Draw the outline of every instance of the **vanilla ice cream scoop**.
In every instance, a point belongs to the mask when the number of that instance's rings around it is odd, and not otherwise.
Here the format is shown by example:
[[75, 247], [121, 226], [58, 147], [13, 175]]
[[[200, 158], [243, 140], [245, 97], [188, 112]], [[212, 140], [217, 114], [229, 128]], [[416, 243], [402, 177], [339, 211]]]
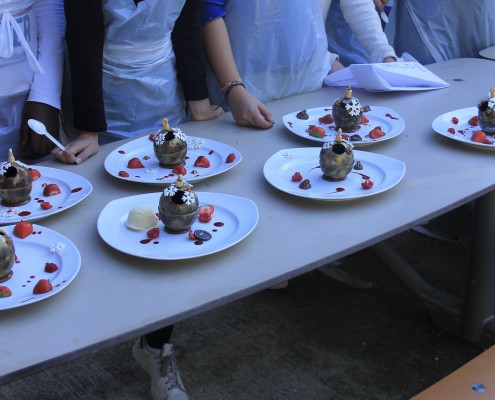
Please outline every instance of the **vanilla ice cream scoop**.
[[157, 227], [159, 218], [157, 216], [155, 211], [151, 207], [141, 206], [137, 206], [130, 210], [127, 220], [127, 224], [128, 228], [138, 231], [142, 231], [151, 229]]

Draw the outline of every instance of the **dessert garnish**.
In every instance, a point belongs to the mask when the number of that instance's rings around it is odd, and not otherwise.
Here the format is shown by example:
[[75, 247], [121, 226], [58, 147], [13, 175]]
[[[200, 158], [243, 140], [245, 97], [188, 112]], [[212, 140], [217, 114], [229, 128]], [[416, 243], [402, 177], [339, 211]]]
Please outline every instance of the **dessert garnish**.
[[194, 167], [210, 168], [210, 162], [208, 158], [204, 156], [198, 156], [195, 162], [194, 163]]
[[60, 242], [57, 242], [57, 243], [51, 246], [50, 248], [50, 252], [53, 253], [59, 253], [63, 250], [65, 249], [65, 244]]
[[362, 165], [361, 161], [356, 161], [353, 168], [356, 170], [361, 170], [363, 169], [363, 165]]
[[302, 181], [303, 178], [300, 172], [296, 172], [292, 175], [291, 180], [294, 182], [298, 182]]
[[153, 239], [155, 239], [159, 237], [160, 233], [160, 228], [159, 230], [158, 226], [147, 231], [147, 234], [148, 238]]
[[187, 170], [184, 166], [179, 164], [179, 165], [174, 166], [174, 167], [171, 171], [177, 174], [181, 174], [183, 175], [187, 174]]
[[198, 220], [201, 222], [207, 222], [211, 221], [213, 212], [214, 212], [214, 206], [212, 205], [203, 205], [205, 206], [200, 206], [198, 209]]
[[51, 203], [46, 201], [42, 201], [41, 203], [40, 201], [40, 208], [44, 210], [48, 210], [52, 208], [53, 207]]
[[61, 191], [58, 185], [53, 183], [49, 183], [51, 184], [43, 184], [43, 195], [46, 196], [52, 196], [57, 195], [61, 193]]
[[140, 159], [135, 157], [129, 160], [128, 163], [127, 167], [131, 169], [137, 169], [144, 168], [144, 166], [141, 161]]
[[382, 131], [381, 126], [378, 126], [374, 128], [369, 132], [369, 137], [372, 139], [377, 139], [382, 137], [386, 134]]
[[59, 268], [58, 267], [55, 263], [50, 262], [46, 262], [45, 264], [44, 271], [48, 273], [52, 273], [56, 272]]
[[226, 159], [226, 163], [231, 163], [235, 161], [236, 159], [236, 157], [234, 153], [230, 153], [227, 157]]
[[33, 227], [31, 223], [26, 221], [19, 221], [14, 227], [13, 234], [17, 237], [21, 239], [23, 239], [27, 237], [31, 234], [33, 233]]
[[311, 188], [311, 183], [309, 179], [305, 179], [299, 184], [299, 188], [305, 190], [307, 190]]
[[481, 130], [479, 130], [472, 133], [471, 140], [474, 142], [486, 144], [492, 144], [495, 142], [488, 139], [487, 140], [487, 136], [485, 132]]
[[33, 294], [43, 294], [48, 292], [52, 290], [52, 285], [49, 280], [45, 279], [40, 279], [36, 284], [33, 289]]
[[41, 177], [41, 176], [40, 172], [36, 169], [32, 168], [28, 168], [28, 170], [30, 174], [33, 181]]
[[155, 211], [151, 207], [145, 206], [138, 206], [131, 209], [128, 215], [127, 222], [127, 227], [132, 230], [139, 231], [143, 231], [148, 230], [154, 228], [158, 226], [158, 218]]
[[303, 120], [305, 120], [309, 119], [309, 115], [307, 113], [306, 109], [304, 109], [302, 110], [296, 114], [296, 118]]
[[358, 134], [354, 134], [349, 137], [350, 142], [351, 141], [362, 141], [362, 137]]
[[11, 296], [12, 295], [12, 291], [6, 286], [0, 286], [0, 298], [6, 298]]
[[374, 184], [373, 182], [368, 179], [365, 180], [365, 181], [361, 183], [362, 188], [367, 190], [372, 188]]
[[471, 117], [468, 121], [468, 124], [471, 126], [478, 126], [478, 118], [480, 117], [476, 116]]
[[208, 232], [204, 230], [201, 230], [197, 229], [199, 230], [194, 230], [193, 234], [198, 240], [207, 241], [211, 239], [212, 237], [212, 235]]
[[319, 122], [323, 124], [330, 124], [334, 122], [334, 120], [331, 114], [327, 114], [324, 116], [319, 118]]
[[321, 138], [325, 137], [326, 136], [324, 128], [315, 126], [316, 125], [310, 125], [306, 131], [309, 135], [314, 137]]

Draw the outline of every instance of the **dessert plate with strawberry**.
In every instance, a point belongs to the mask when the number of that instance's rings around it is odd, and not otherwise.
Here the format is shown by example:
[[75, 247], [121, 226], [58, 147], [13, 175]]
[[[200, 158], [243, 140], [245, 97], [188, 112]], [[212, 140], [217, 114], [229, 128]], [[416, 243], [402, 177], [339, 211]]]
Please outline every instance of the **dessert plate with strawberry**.
[[55, 231], [42, 226], [23, 221], [17, 224], [2, 227], [13, 240], [15, 249], [16, 259], [12, 270], [14, 275], [6, 281], [0, 283], [0, 310], [9, 309], [28, 305], [50, 297], [58, 293], [69, 285], [79, 272], [81, 261], [81, 256], [76, 246], [68, 239]]
[[481, 129], [478, 125], [478, 107], [469, 107], [448, 112], [437, 117], [432, 123], [432, 129], [437, 133], [450, 139], [472, 146], [490, 150], [495, 149], [495, 137], [484, 132]]
[[267, 181], [276, 188], [282, 191], [296, 196], [318, 200], [333, 201], [351, 200], [375, 195], [391, 189], [401, 181], [406, 171], [405, 163], [390, 157], [365, 151], [354, 150], [354, 167], [344, 180], [338, 181], [331, 181], [324, 179], [319, 163], [320, 148], [314, 148], [296, 148], [281, 150], [276, 153], [266, 161], [263, 172]]
[[[370, 110], [363, 113], [363, 117], [357, 130], [352, 132], [344, 133], [343, 138], [347, 140], [357, 147], [371, 144], [391, 139], [399, 135], [405, 129], [405, 123], [402, 117], [394, 111], [386, 107], [370, 106]], [[301, 110], [288, 114], [283, 117], [283, 122], [287, 129], [298, 136], [318, 142], [326, 142], [335, 140], [337, 133], [331, 112], [333, 107], [328, 107], [324, 107]]]
[[81, 176], [64, 170], [53, 168], [34, 165], [32, 166], [27, 166], [32, 178], [32, 184], [31, 197], [29, 202], [23, 205], [17, 206], [5, 206], [0, 204], [0, 225], [12, 224], [22, 220], [27, 221], [34, 221], [63, 211], [79, 203], [91, 193], [93, 189], [91, 183]]
[[184, 179], [189, 182], [201, 180], [227, 171], [239, 163], [242, 159], [241, 155], [234, 147], [215, 141], [197, 137], [187, 136], [187, 142], [188, 148], [185, 162], [175, 168], [168, 168], [161, 165], [154, 153], [153, 142], [149, 136], [143, 136], [122, 145], [110, 153], [105, 160], [105, 168], [109, 174], [119, 179], [150, 184], [161, 185], [175, 181], [179, 173], [183, 175]]
[[98, 231], [102, 239], [110, 246], [124, 253], [148, 259], [165, 260], [174, 260], [195, 258], [215, 253], [226, 249], [236, 244], [248, 236], [257, 225], [259, 214], [256, 204], [251, 200], [246, 198], [225, 194], [205, 192], [197, 192], [200, 207], [198, 220], [194, 223], [189, 232], [177, 233], [169, 233], [165, 231], [162, 222], [158, 222], [158, 229], [154, 228], [147, 231], [136, 231], [128, 228], [127, 221], [130, 210], [138, 206], [150, 207], [158, 212], [158, 206], [161, 192], [127, 197], [115, 200], [107, 204], [100, 214], [97, 225]]

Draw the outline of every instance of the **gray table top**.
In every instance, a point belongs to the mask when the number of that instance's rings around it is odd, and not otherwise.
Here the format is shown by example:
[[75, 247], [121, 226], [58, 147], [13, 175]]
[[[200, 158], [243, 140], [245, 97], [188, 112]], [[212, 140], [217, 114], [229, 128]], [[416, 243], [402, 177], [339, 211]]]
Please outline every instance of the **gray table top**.
[[431, 129], [432, 119], [446, 112], [477, 105], [493, 84], [491, 62], [479, 59], [460, 59], [428, 66], [431, 70], [450, 84], [450, 88], [428, 91], [376, 93], [354, 90], [354, 94], [364, 104], [389, 107], [405, 119], [405, 131], [397, 137], [362, 149], [396, 158], [406, 163], [407, 171], [402, 181], [392, 189], [378, 195], [350, 201], [328, 202], [299, 198], [275, 189], [265, 180], [262, 172], [265, 161], [278, 150], [305, 147], [320, 147], [319, 143], [300, 138], [287, 130], [282, 123], [283, 115], [306, 108], [327, 106], [343, 94], [343, 88], [328, 88], [267, 103], [277, 124], [269, 131], [237, 127], [228, 113], [215, 121], [187, 123], [180, 127], [190, 135], [213, 139], [233, 146], [243, 154], [243, 161], [230, 171], [195, 184], [195, 190], [233, 194], [255, 200], [260, 214], [258, 225], [248, 237], [233, 247], [212, 255], [188, 260], [168, 261], [149, 260], [124, 254], [106, 245], [97, 232], [96, 223], [101, 210], [110, 200], [145, 193], [155, 193], [161, 190], [155, 186], [121, 181], [111, 176], [102, 168], [106, 156], [122, 143], [104, 145], [98, 154], [82, 165], [61, 165], [53, 161], [44, 162], [45, 166], [56, 167], [82, 175], [92, 182], [95, 191], [75, 207], [37, 222], [64, 235], [76, 244], [82, 254], [82, 265], [79, 274], [67, 288], [49, 299], [27, 306], [0, 312], [3, 339], [0, 351], [0, 383], [52, 366], [120, 342], [253, 293], [280, 281], [296, 276], [385, 239], [491, 191], [495, 185], [494, 151], [481, 150], [438, 135]]

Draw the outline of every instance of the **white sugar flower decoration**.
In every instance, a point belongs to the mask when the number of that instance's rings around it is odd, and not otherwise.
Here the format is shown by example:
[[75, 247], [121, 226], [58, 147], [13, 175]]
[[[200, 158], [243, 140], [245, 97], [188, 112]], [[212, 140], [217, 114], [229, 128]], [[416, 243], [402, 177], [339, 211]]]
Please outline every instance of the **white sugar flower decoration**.
[[178, 189], [173, 184], [165, 188], [163, 192], [164, 196], [174, 196]]
[[174, 128], [171, 130], [173, 130], [175, 138], [177, 138], [183, 141], [186, 141], [187, 137], [183, 131], [178, 128]]
[[322, 147], [323, 149], [327, 149], [331, 147], [331, 146], [330, 142], [325, 142]]
[[158, 171], [157, 170], [156, 168], [148, 168], [150, 169], [146, 169], [146, 174], [154, 174]]
[[282, 156], [287, 159], [291, 159], [295, 158], [294, 154], [288, 153], [286, 152], [285, 154], [284, 152]]
[[361, 107], [360, 102], [356, 99], [354, 98], [350, 100], [350, 103], [347, 103], [345, 106], [346, 110], [348, 111], [351, 116], [355, 116], [359, 115], [361, 111]]
[[50, 251], [52, 253], [59, 253], [65, 248], [65, 244], [59, 242], [54, 245], [51, 246]]
[[0, 215], [3, 217], [8, 218], [13, 217], [18, 215], [21, 210], [20, 209], [15, 207], [7, 210]]
[[182, 197], [182, 200], [185, 204], [190, 205], [195, 203], [195, 198], [193, 193], [186, 191], [185, 191]]
[[188, 149], [192, 150], [201, 148], [204, 144], [205, 143], [204, 139], [199, 138], [195, 138], [189, 141], [188, 142]]
[[156, 133], [154, 138], [154, 142], [158, 145], [162, 145], [165, 141], [165, 138], [166, 134], [164, 133]]

